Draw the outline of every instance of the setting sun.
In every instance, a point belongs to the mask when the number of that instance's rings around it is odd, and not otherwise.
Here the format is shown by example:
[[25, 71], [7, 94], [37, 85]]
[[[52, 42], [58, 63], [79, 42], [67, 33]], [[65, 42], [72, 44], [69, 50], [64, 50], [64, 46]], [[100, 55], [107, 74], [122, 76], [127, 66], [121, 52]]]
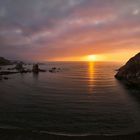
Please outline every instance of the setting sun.
[[96, 61], [97, 59], [96, 55], [88, 55], [88, 61]]

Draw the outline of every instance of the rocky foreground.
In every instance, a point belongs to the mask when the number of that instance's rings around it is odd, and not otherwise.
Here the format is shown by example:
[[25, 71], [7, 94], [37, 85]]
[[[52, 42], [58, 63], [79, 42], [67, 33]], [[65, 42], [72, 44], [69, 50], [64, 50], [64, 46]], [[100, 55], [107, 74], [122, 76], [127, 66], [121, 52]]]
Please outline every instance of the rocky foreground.
[[115, 76], [117, 79], [122, 81], [126, 83], [127, 85], [132, 86], [140, 87], [140, 53], [138, 53], [138, 54], [131, 58], [125, 65], [120, 68]]

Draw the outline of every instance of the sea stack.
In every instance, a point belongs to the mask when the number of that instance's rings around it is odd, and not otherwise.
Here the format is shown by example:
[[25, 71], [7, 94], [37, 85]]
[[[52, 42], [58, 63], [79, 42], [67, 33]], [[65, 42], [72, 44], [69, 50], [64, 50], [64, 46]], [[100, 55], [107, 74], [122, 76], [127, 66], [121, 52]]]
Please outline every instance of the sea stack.
[[129, 85], [136, 86], [140, 87], [140, 53], [138, 53], [138, 54], [131, 58], [125, 65], [120, 68], [115, 76], [118, 80], [121, 80], [129, 84]]
[[38, 64], [34, 64], [32, 70], [33, 73], [38, 73], [40, 71], [39, 68]]

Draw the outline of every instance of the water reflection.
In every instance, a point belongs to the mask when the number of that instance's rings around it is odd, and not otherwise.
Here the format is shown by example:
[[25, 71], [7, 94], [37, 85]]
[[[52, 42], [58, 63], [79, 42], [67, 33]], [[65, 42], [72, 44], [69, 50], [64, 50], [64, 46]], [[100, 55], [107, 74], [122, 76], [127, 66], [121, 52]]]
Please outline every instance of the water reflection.
[[94, 82], [94, 70], [95, 72], [94, 66], [94, 62], [89, 62], [88, 65], [88, 75], [89, 79], [88, 82], [89, 80], [88, 86], [89, 84], [89, 92], [93, 92]]
[[38, 80], [39, 73], [33, 73], [33, 76], [34, 80]]

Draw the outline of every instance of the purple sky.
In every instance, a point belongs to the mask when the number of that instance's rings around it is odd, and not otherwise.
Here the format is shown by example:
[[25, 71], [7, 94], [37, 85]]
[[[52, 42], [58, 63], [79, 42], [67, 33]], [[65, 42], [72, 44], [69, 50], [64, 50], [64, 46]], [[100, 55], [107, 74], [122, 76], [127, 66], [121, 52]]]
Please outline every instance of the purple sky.
[[82, 56], [90, 54], [100, 54], [120, 52], [139, 51], [140, 49], [140, 0], [0, 0], [0, 55], [11, 59], [34, 60], [48, 60], [71, 57]]

